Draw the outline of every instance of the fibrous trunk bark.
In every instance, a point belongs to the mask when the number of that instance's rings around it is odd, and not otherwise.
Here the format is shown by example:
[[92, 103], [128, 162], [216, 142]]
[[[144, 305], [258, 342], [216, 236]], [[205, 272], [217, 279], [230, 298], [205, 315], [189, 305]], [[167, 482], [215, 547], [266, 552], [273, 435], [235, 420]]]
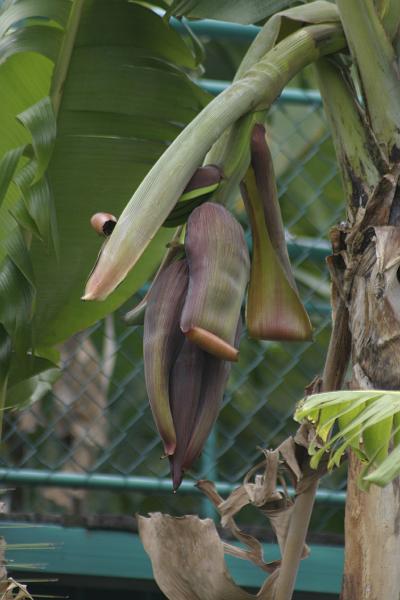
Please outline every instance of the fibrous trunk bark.
[[[350, 316], [349, 327], [352, 338], [352, 379], [349, 387], [356, 389], [400, 389], [400, 285], [399, 281], [400, 249], [400, 227], [396, 226], [397, 218], [394, 225], [371, 227], [364, 232], [362, 242], [358, 249], [360, 253], [358, 257], [352, 255], [351, 278], [348, 307]], [[384, 488], [372, 485], [368, 491], [362, 491], [358, 485], [363, 466], [355, 454], [350, 456], [345, 525], [346, 546], [342, 600], [400, 600], [400, 482], [398, 478]]]
[[373, 485], [368, 492], [362, 491], [357, 484], [362, 466], [357, 457], [352, 455], [349, 461], [349, 479], [345, 519], [346, 545], [343, 586], [341, 600], [398, 600], [400, 596], [400, 578], [399, 574], [400, 556], [400, 506], [399, 481], [396, 480], [383, 489]]

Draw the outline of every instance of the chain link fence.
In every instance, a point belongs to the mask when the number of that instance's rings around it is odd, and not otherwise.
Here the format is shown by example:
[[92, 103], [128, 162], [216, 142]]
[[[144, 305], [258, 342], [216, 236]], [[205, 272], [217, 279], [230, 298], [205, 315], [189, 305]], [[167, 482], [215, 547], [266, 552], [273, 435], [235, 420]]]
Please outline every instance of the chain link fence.
[[[140, 298], [140, 293], [126, 307], [67, 342], [62, 349], [63, 373], [52, 393], [21, 413], [7, 413], [0, 467], [4, 474], [17, 469], [21, 478], [32, 469], [39, 477], [42, 487], [23, 486], [16, 496], [17, 510], [84, 512], [129, 513], [159, 510], [173, 514], [196, 513], [203, 514], [209, 510], [203, 498], [189, 485], [176, 495], [171, 492], [168, 460], [159, 460], [162, 450], [147, 401], [143, 370], [142, 347], [142, 327], [125, 327], [120, 316]], [[243, 333], [240, 362], [233, 367], [221, 414], [204, 452], [186, 479], [208, 478], [232, 485], [239, 484], [245, 474], [260, 458], [259, 447], [274, 447], [297, 428], [292, 418], [295, 404], [302, 396], [304, 388], [322, 368], [330, 331], [329, 283], [325, 257], [328, 252], [327, 233], [332, 224], [343, 218], [343, 198], [333, 150], [319, 99], [315, 94], [290, 95], [290, 91], [273, 106], [268, 119], [268, 132], [276, 170], [283, 216], [287, 229], [289, 249], [296, 278], [315, 330], [314, 342], [285, 344], [250, 340]], [[329, 504], [317, 503], [311, 528], [315, 532], [340, 532], [343, 519], [343, 501]], [[81, 476], [82, 488], [67, 488], [47, 487], [41, 474], [77, 474]], [[324, 478], [321, 486], [325, 489], [341, 490], [346, 482], [343, 468]], [[100, 490], [90, 488], [97, 475], [114, 482]], [[257, 515], [249, 509], [241, 518], [252, 524]], [[240, 199], [234, 207], [239, 219], [245, 225]]]

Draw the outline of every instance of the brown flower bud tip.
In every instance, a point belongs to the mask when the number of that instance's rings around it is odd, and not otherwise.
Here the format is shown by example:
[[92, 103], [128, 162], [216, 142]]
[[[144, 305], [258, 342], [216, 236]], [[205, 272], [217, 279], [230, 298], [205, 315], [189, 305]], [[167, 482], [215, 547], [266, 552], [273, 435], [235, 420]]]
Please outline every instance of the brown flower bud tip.
[[234, 362], [238, 362], [239, 351], [228, 343], [216, 335], [200, 327], [193, 327], [188, 330], [182, 332], [185, 334], [186, 338], [204, 350], [223, 360], [226, 360]]
[[100, 212], [93, 215], [90, 220], [91, 225], [99, 235], [109, 237], [114, 229], [116, 224], [117, 220], [115, 216], [109, 213]]

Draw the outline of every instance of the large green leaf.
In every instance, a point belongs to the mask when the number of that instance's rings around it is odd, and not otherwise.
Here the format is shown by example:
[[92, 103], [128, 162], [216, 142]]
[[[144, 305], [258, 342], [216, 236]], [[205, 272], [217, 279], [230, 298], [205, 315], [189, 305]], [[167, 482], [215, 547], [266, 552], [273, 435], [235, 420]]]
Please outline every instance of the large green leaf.
[[[118, 307], [147, 280], [156, 267], [174, 231], [160, 230], [134, 272], [105, 302], [85, 304], [80, 300], [87, 276], [102, 242], [90, 228], [90, 216], [97, 211], [108, 211], [118, 216], [142, 179], [167, 146], [208, 101], [208, 96], [192, 83], [186, 72], [197, 67], [197, 58], [176, 32], [151, 10], [128, 0], [83, 0], [81, 14], [76, 8], [81, 3], [58, 0], [18, 0], [7, 3], [0, 14], [0, 24], [5, 32], [0, 42], [4, 52], [0, 72], [0, 124], [7, 133], [0, 143], [0, 173], [5, 172], [0, 187], [4, 199], [0, 211], [0, 240], [21, 239], [17, 224], [29, 233], [28, 240], [30, 267], [22, 248], [10, 255], [9, 245], [2, 244], [4, 287], [15, 306], [22, 306], [19, 296], [27, 301], [27, 289], [35, 291], [34, 338], [36, 347], [44, 347], [62, 341]], [[51, 92], [60, 98], [55, 131], [47, 94]], [[56, 58], [55, 78], [52, 83], [52, 61]], [[65, 73], [65, 80], [56, 87], [60, 72]], [[20, 152], [6, 153], [18, 146]], [[65, 42], [60, 33], [65, 26]], [[68, 21], [68, 10], [74, 6]]]

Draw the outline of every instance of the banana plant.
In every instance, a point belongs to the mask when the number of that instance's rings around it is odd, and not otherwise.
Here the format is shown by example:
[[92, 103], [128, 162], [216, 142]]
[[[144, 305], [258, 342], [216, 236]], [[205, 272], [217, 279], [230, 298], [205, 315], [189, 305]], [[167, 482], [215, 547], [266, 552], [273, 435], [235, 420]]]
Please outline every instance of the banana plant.
[[[323, 394], [306, 400], [296, 417], [306, 419], [295, 438], [280, 450], [301, 487], [286, 522], [281, 564], [259, 597], [290, 600], [319, 479], [327, 464], [339, 463], [346, 448], [352, 448], [349, 488], [349, 515], [356, 504], [362, 545], [349, 523], [343, 598], [368, 597], [398, 598], [400, 586], [395, 560], [400, 550], [397, 516], [398, 430], [398, 398], [390, 391], [399, 389], [399, 237], [400, 115], [399, 46], [400, 12], [398, 0], [357, 0], [317, 1], [276, 13], [290, 2], [211, 2], [204, 0], [171, 2], [163, 18], [146, 3], [117, 0], [6, 0], [0, 7], [0, 123], [6, 133], [0, 142], [0, 345], [1, 403], [13, 386], [51, 370], [56, 360], [54, 345], [121, 305], [151, 274], [166, 254], [144, 306], [146, 381], [154, 416], [170, 461], [174, 488], [200, 452], [220, 405], [230, 362], [238, 358], [241, 304], [246, 303], [249, 333], [262, 338], [306, 340], [312, 331], [300, 301], [287, 256], [272, 167], [262, 126], [269, 108], [292, 78], [313, 62], [344, 183], [346, 218], [331, 233], [333, 253], [327, 261], [332, 278], [333, 327], [324, 371], [310, 388]], [[212, 102], [188, 77], [200, 68], [195, 40], [184, 41], [168, 25], [170, 15], [223, 18], [247, 23], [269, 17], [245, 56], [230, 87]], [[241, 227], [227, 210], [241, 183], [253, 234], [251, 270]], [[102, 245], [87, 229], [91, 216], [100, 212], [113, 214], [111, 232]], [[240, 592], [203, 587], [196, 598], [251, 597]], [[361, 473], [365, 482], [387, 486], [367, 493], [356, 486]], [[351, 392], [339, 393], [351, 361]], [[201, 174], [211, 166], [218, 177], [204, 184]], [[386, 525], [380, 529], [376, 514], [384, 505]], [[366, 549], [371, 534], [378, 556]]]
[[[266, 112], [282, 86], [309, 62], [314, 62], [327, 116], [331, 126], [347, 202], [346, 220], [331, 232], [333, 253], [328, 262], [332, 277], [333, 329], [324, 372], [312, 389], [324, 392], [321, 396], [311, 397], [297, 413], [298, 419], [307, 416], [312, 419], [301, 426], [315, 432], [311, 442], [299, 437], [297, 443], [306, 447], [311, 455], [306, 463], [312, 468], [318, 467], [330, 448], [335, 448], [327, 467], [339, 463], [348, 447], [356, 451], [351, 460], [357, 475], [350, 483], [350, 501], [357, 502], [364, 491], [353, 491], [361, 469], [365, 484], [387, 485], [382, 491], [361, 499], [366, 504], [369, 521], [361, 525], [365, 543], [380, 501], [389, 507], [393, 535], [385, 553], [371, 563], [366, 549], [358, 570], [351, 563], [356, 544], [353, 531], [348, 543], [343, 598], [367, 597], [373, 587], [375, 597], [397, 597], [400, 590], [395, 564], [382, 556], [397, 553], [400, 541], [396, 528], [395, 492], [389, 487], [398, 472], [398, 399], [389, 390], [399, 388], [397, 361], [399, 336], [398, 291], [399, 235], [398, 191], [400, 144], [400, 85], [398, 75], [398, 38], [400, 11], [396, 3], [352, 0], [338, 0], [336, 5], [317, 2], [272, 18], [264, 27], [247, 54], [231, 87], [217, 99], [210, 103], [168, 149], [141, 184], [123, 213], [88, 282], [85, 299], [106, 298], [135, 266], [150, 241], [176, 205], [189, 179], [204, 161], [212, 160], [226, 175], [212, 199], [228, 204], [230, 195], [241, 178], [252, 225], [254, 274], [262, 291], [263, 263], [273, 274], [268, 299], [281, 297], [282, 306], [296, 307], [296, 292], [279, 241], [280, 235], [274, 200], [260, 207], [265, 189], [273, 197], [273, 183], [267, 186], [262, 176], [272, 171], [266, 166], [261, 174], [251, 140], [261, 110]], [[271, 599], [286, 600], [292, 596], [295, 578], [316, 488], [314, 482], [297, 498], [289, 526], [288, 542], [284, 547], [281, 567]], [[279, 319], [257, 318], [264, 309], [259, 288], [254, 299], [249, 291], [248, 323], [252, 332], [272, 329]], [[326, 396], [327, 391], [342, 388], [350, 356], [352, 361], [352, 391]], [[149, 211], [159, 197], [168, 172], [175, 176], [158, 207], [158, 214]], [[177, 12], [198, 15], [200, 4], [175, 3]], [[174, 420], [189, 435], [191, 414]], [[379, 548], [386, 545], [377, 523], [374, 535], [382, 538]], [[307, 336], [307, 320], [303, 318], [302, 335]], [[314, 39], [312, 53], [306, 40], [309, 35]], [[340, 431], [332, 436], [331, 429], [338, 422]]]

